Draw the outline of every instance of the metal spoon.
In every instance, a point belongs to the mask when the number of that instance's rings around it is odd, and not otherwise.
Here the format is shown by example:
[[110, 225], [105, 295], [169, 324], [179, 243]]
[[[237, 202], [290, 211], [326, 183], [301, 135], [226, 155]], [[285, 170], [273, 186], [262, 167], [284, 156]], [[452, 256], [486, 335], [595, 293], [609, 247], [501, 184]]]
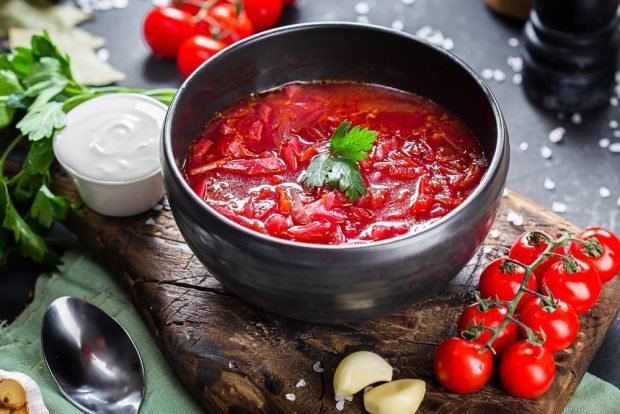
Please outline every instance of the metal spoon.
[[145, 386], [144, 371], [141, 358], [134, 344], [126, 332], [113, 318], [97, 307], [83, 300], [72, 297], [61, 297], [52, 302], [44, 317], [42, 325], [42, 346], [44, 357], [51, 374], [64, 396], [73, 404], [84, 412], [95, 414], [133, 414], [137, 413], [143, 398]]

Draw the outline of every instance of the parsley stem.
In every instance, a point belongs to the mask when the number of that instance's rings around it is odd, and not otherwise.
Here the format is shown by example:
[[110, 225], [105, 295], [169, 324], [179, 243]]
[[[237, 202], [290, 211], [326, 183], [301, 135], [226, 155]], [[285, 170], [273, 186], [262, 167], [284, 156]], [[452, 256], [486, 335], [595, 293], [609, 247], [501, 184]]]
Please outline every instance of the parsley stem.
[[23, 133], [18, 135], [18, 136], [11, 141], [0, 158], [0, 178], [5, 178], [4, 175], [4, 164], [9, 155], [24, 137]]

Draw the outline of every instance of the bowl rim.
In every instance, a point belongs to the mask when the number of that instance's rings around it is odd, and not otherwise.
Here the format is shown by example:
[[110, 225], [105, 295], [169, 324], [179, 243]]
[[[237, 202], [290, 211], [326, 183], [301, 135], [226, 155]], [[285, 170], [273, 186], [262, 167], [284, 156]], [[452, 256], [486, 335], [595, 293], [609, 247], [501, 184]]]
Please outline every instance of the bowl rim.
[[[263, 243], [278, 245], [289, 248], [306, 248], [317, 252], [326, 251], [361, 250], [399, 243], [432, 231], [441, 226], [458, 218], [459, 213], [471, 205], [491, 183], [497, 173], [508, 143], [506, 123], [502, 115], [498, 101], [480, 76], [460, 58], [437, 45], [417, 36], [390, 28], [371, 24], [341, 21], [332, 21], [328, 22], [319, 22], [301, 23], [279, 27], [255, 34], [234, 44], [219, 52], [204, 63], [187, 78], [179, 88], [168, 108], [162, 131], [162, 163], [166, 164], [176, 186], [189, 195], [189, 200], [201, 210], [214, 217], [221, 223]], [[489, 166], [480, 183], [468, 197], [458, 206], [447, 214], [414, 232], [387, 239], [365, 243], [347, 243], [332, 245], [302, 242], [284, 239], [255, 231], [239, 224], [219, 213], [196, 195], [185, 180], [175, 160], [172, 148], [172, 122], [180, 97], [198, 73], [216, 62], [220, 57], [244, 47], [249, 47], [251, 43], [286, 33], [312, 29], [317, 30], [334, 28], [370, 30], [402, 37], [430, 48], [446, 57], [455, 63], [476, 82], [490, 104], [497, 128], [495, 150], [490, 158]]]

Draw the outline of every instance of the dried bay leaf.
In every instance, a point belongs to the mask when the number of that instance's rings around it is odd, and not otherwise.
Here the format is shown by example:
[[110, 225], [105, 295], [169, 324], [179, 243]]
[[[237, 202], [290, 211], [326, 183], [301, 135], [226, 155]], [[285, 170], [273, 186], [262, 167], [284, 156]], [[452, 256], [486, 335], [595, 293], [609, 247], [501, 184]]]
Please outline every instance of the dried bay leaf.
[[71, 4], [52, 4], [48, 1], [40, 0], [0, 0], [0, 37], [7, 37], [9, 28], [15, 27], [33, 29], [38, 29], [39, 32], [45, 29], [49, 30], [54, 29], [69, 29], [86, 20], [92, 18], [92, 16], [83, 12]]

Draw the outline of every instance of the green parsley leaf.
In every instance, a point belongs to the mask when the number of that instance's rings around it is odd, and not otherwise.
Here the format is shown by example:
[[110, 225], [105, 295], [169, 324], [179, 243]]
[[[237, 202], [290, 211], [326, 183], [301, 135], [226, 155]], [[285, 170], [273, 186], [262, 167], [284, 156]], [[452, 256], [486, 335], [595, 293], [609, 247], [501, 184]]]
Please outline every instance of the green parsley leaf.
[[65, 126], [66, 121], [66, 117], [62, 107], [62, 103], [56, 102], [48, 102], [38, 107], [29, 111], [17, 125], [17, 128], [32, 141], [37, 141], [41, 139], [51, 137], [56, 130]]
[[358, 125], [350, 130], [351, 123], [345, 120], [340, 125], [334, 132], [330, 140], [330, 152], [315, 156], [300, 180], [306, 188], [321, 187], [326, 184], [331, 188], [337, 188], [344, 193], [349, 201], [353, 202], [361, 196], [366, 195], [367, 191], [357, 161], [368, 157], [367, 152], [371, 150], [376, 139], [376, 132], [366, 128], [362, 130]]
[[13, 237], [18, 244], [23, 255], [38, 262], [42, 262], [46, 255], [47, 246], [43, 238], [34, 232], [30, 226], [26, 222], [15, 208], [12, 202], [5, 182], [0, 179], [0, 207], [4, 207], [4, 211], [0, 211], [0, 219], [2, 219], [2, 227], [7, 230], [13, 233]]
[[332, 166], [327, 179], [327, 183], [330, 188], [337, 188], [345, 194], [350, 202], [357, 200], [361, 196], [366, 195], [367, 191], [357, 163], [353, 160], [341, 158], [334, 158]]
[[13, 119], [14, 109], [9, 104], [9, 97], [14, 93], [22, 91], [23, 89], [15, 73], [9, 70], [0, 70], [0, 129], [4, 128], [10, 125]]
[[65, 197], [55, 196], [46, 185], [42, 185], [38, 191], [30, 210], [31, 217], [37, 220], [39, 224], [40, 224], [46, 228], [50, 228], [56, 219], [60, 221], [66, 220], [70, 206], [69, 202]]
[[[376, 139], [376, 132], [366, 128], [362, 129], [357, 125], [347, 133], [347, 131], [350, 127], [351, 123], [344, 121], [335, 132], [330, 141], [330, 153], [333, 155], [338, 155], [351, 160], [361, 160], [368, 157], [367, 152], [371, 150]], [[342, 129], [345, 125], [344, 134]]]
[[32, 55], [31, 50], [23, 47], [16, 47], [13, 55], [11, 55], [8, 59], [10, 62], [13, 70], [17, 73], [21, 75], [25, 75], [30, 72], [31, 68], [35, 61]]

